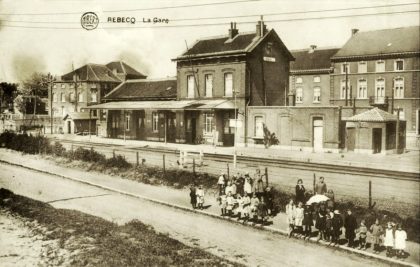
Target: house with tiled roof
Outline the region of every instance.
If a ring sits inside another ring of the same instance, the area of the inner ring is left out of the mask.
[[[134,79],[145,79],[148,77],[135,69],[126,63],[122,61],[115,61],[107,64],[106,65],[113,73],[115,75],[122,81],[124,81]]]
[[[399,112],[401,120],[405,120],[407,124],[407,147],[415,143],[416,137],[420,135],[419,119],[420,115],[419,107],[420,97],[420,26],[415,26],[368,31],[359,31],[354,29],[350,38],[338,52],[330,58],[335,69],[331,75],[330,98],[331,104],[341,106],[372,107],[377,107],[390,113],[395,114]]]
[[[291,52],[295,60],[291,62],[290,66],[289,93],[289,105],[304,106],[329,106],[330,86],[330,74],[333,70],[330,58],[338,52],[339,48],[319,48],[315,45],[311,45],[308,49],[292,50]]]
[[[346,150],[361,153],[380,153],[385,154],[403,151],[406,145],[406,140],[405,136],[406,130],[406,122],[400,119],[398,115],[395,115],[376,107],[345,119],[346,127]]]
[[[201,38],[194,43],[184,52],[173,60],[177,63],[178,93],[177,97],[181,100],[199,100],[202,105],[195,108],[191,107],[185,112],[185,122],[179,122],[186,126],[185,135],[186,143],[195,143],[199,140],[205,143],[218,145],[231,146],[236,142],[242,144],[261,140],[263,134],[262,121],[258,124],[259,128],[251,132],[247,132],[246,124],[249,120],[246,116],[246,106],[280,106],[286,104],[288,89],[289,61],[293,60],[293,56],[273,28],[269,30],[262,20],[257,23],[255,32],[241,32],[236,27],[236,23],[231,23],[230,27],[225,35]]]
[[[53,83],[52,89],[49,93],[50,112],[53,112],[53,117],[62,118],[64,124],[60,125],[55,125],[54,132],[73,133],[80,133],[89,132],[96,133],[97,127],[96,123],[98,118],[101,114],[96,110],[89,111],[87,107],[102,102],[104,96],[125,80],[134,77],[145,78],[145,76],[135,70],[124,62],[119,61],[117,62],[112,62],[106,65],[90,63],[84,65],[70,72],[63,75]]]

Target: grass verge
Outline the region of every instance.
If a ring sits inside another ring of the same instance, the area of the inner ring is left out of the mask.
[[[73,210],[57,209],[48,204],[18,195],[6,189],[0,188],[0,207],[31,221],[35,221],[41,226],[46,228],[47,239],[58,239],[61,248],[65,248],[70,245],[69,240],[79,240],[77,249],[74,246],[75,242],[72,243],[72,250],[79,250],[78,254],[72,254],[70,261],[71,266],[240,266],[217,257],[200,249],[189,247],[163,234],[155,232],[153,227],[144,224],[138,220],[134,220],[121,226],[97,217]]]

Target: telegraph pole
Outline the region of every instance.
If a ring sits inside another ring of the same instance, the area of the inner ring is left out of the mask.
[[[233,90],[234,96],[234,113],[235,119],[234,142],[234,163],[233,161],[234,168],[236,171],[237,159],[236,143],[237,137],[237,126],[238,128],[237,119],[237,102],[236,89]]]
[[[348,63],[344,63],[345,69],[345,106],[348,106]]]

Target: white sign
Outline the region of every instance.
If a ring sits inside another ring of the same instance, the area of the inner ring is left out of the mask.
[[[242,126],[242,120],[240,120],[230,119],[229,123],[229,127],[234,127],[241,128]]]
[[[273,57],[263,57],[263,60],[267,62],[276,62],[276,59]]]

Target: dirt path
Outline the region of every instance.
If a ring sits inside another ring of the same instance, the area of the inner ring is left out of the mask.
[[[246,227],[196,214],[185,212],[168,207],[155,204],[135,198],[124,196],[90,186],[59,178],[55,176],[42,174],[24,169],[1,164],[0,173],[0,187],[5,187],[15,192],[38,200],[51,202],[54,207],[59,208],[75,209],[119,223],[124,223],[133,219],[138,219],[144,223],[153,225],[157,231],[167,233],[172,237],[190,245],[202,248],[216,255],[251,266],[372,266],[387,266],[379,262],[366,259],[359,256],[353,255],[307,243],[262,231],[253,231]]]
[[[70,255],[68,251],[59,248],[57,243],[52,240],[45,240],[41,232],[43,231],[37,223],[29,222],[22,218],[18,217],[3,209],[0,209],[0,264],[2,267],[31,266],[70,266],[67,260]]]

